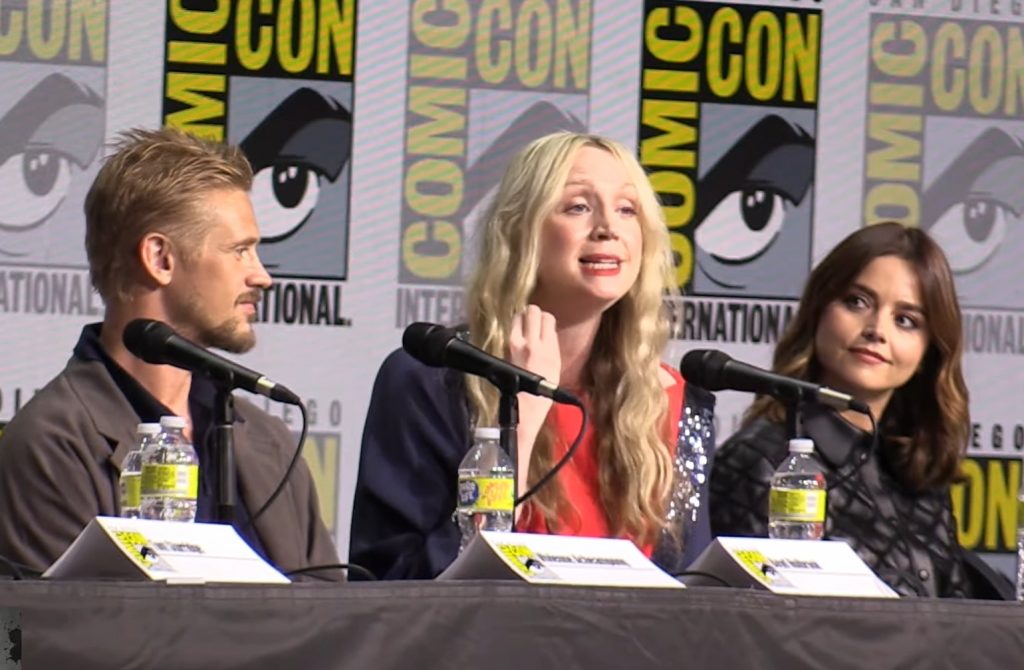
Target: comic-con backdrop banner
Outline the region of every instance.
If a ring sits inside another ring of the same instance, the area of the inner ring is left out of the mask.
[[[961,542],[1012,571],[1024,420],[1018,399],[1024,378],[1024,279],[1017,270],[1024,244],[1024,3],[956,0],[763,0],[759,2],[682,2],[651,0],[10,0],[0,3],[0,294],[3,315],[0,420],[7,420],[64,364],[83,324],[101,319],[103,306],[88,282],[81,203],[110,142],[121,129],[166,124],[240,145],[254,166],[253,199],[263,238],[259,251],[275,281],[259,306],[259,344],[243,361],[299,391],[309,407],[310,432],[304,450],[319,487],[321,507],[344,557],[362,427],[376,369],[411,321],[458,322],[463,311],[463,283],[473,263],[477,223],[511,154],[533,138],[561,129],[597,131],[633,147],[663,201],[680,295],[666,304],[675,327],[664,359],[675,366],[691,347],[716,348],[763,367],[792,315],[808,273],[833,245],[859,227],[890,219],[929,230],[949,255],[964,312],[965,361],[973,423],[964,483],[953,492]],[[719,396],[719,436],[735,431],[750,397],[728,391]],[[259,400],[298,434],[301,419],[295,410]]]

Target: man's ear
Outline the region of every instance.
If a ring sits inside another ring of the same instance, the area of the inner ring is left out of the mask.
[[[167,286],[171,281],[178,259],[171,241],[167,236],[161,233],[153,232],[146,234],[139,243],[138,252],[141,265],[145,276],[160,286]]]

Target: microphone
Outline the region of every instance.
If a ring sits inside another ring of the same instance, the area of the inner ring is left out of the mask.
[[[431,323],[418,322],[410,325],[404,331],[402,342],[403,348],[420,362],[433,367],[447,367],[486,378],[501,389],[504,385],[500,382],[510,379],[516,380],[517,390],[549,398],[557,402],[582,407],[580,400],[573,394],[553,384],[542,377],[498,358],[459,338],[456,330]]]
[[[849,395],[824,386],[774,373],[735,360],[719,350],[700,349],[687,352],[681,362],[680,370],[685,380],[710,391],[731,390],[765,394],[784,400],[798,399],[827,405],[840,410],[850,410],[869,415],[871,411],[866,404]]]
[[[226,382],[232,388],[239,388],[268,397],[275,401],[301,406],[301,401],[296,394],[284,386],[276,383],[261,374],[211,352],[181,336],[165,323],[149,319],[135,319],[126,326],[123,335],[123,343],[130,352],[148,363],[169,365],[209,377],[222,383]]]

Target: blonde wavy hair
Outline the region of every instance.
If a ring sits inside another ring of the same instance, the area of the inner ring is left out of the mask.
[[[878,424],[878,433],[891,444],[890,463],[905,486],[918,491],[957,482],[970,428],[968,393],[961,367],[963,344],[961,314],[951,270],[942,249],[924,231],[894,222],[881,222],[857,230],[835,247],[808,277],[797,312],[780,339],[774,353],[773,370],[784,375],[820,383],[823,372],[814,349],[816,330],[829,304],[844,297],[865,267],[878,257],[891,256],[906,260],[913,268],[918,279],[930,340],[920,368],[905,385],[895,390]],[[745,414],[745,425],[760,417],[780,422],[785,418],[785,407],[771,396],[759,396]]]
[[[621,163],[638,194],[638,216],[642,232],[641,265],[638,278],[627,294],[604,313],[585,369],[582,390],[588,394],[597,447],[600,498],[614,536],[628,535],[639,543],[653,542],[665,524],[664,516],[673,480],[673,467],[661,431],[669,407],[659,375],[660,356],[668,338],[668,322],[661,304],[667,292],[673,290],[672,262],[666,226],[658,199],[637,159],[619,143],[593,135],[560,132],[534,140],[512,160],[479,227],[480,243],[478,259],[467,289],[467,311],[471,342],[493,355],[506,357],[512,317],[525,309],[536,286],[541,228],[561,198],[575,156],[582,147],[594,147],[609,153]],[[498,392],[487,382],[475,376],[465,377],[471,411],[477,425],[497,425]],[[531,501],[552,528],[557,528],[560,514],[574,509],[555,479],[536,493]],[[535,444],[527,479],[528,485],[537,482],[553,465],[554,430],[546,423]]]

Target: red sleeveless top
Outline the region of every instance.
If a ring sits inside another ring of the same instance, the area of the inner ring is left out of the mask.
[[[517,530],[524,532],[595,537],[610,537],[609,521],[601,502],[598,472],[597,448],[593,427],[590,423],[573,458],[555,476],[571,506],[559,517],[557,529],[549,528],[543,516],[528,505],[517,522]],[[583,416],[577,407],[554,403],[546,421],[554,428],[556,439],[553,446],[552,463],[557,462],[566,452],[578,433]],[[662,367],[672,375],[674,383],[665,389],[668,399],[668,413],[662,431],[665,446],[674,457],[683,402],[683,380],[675,369],[662,363]],[[654,548],[653,543],[639,547],[649,558]],[[588,399],[584,398],[584,402],[590,411]]]

